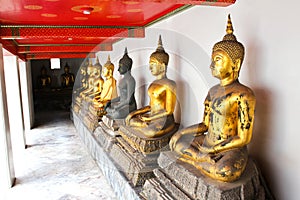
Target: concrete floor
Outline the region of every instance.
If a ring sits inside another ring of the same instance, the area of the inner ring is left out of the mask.
[[[26,141],[28,148],[23,151],[22,155],[15,156],[16,185],[3,194],[5,197],[0,199],[15,200],[21,199],[40,200],[101,200],[116,199],[116,198],[110,186],[92,158],[91,158],[77,134],[72,122],[69,117],[69,113],[64,111],[44,111],[36,115],[36,127],[26,134]]]

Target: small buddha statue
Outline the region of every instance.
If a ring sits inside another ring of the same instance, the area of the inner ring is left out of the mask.
[[[61,77],[61,87],[65,88],[69,87],[73,87],[75,81],[74,74],[72,73],[70,73],[70,67],[67,62],[64,68],[64,73],[61,75],[60,79]]]
[[[39,75],[37,79],[38,83],[38,88],[41,89],[49,88],[51,85],[52,79],[51,81],[51,76],[47,74],[47,70],[45,66],[44,65],[41,69],[41,75]]]
[[[78,87],[73,89],[72,102],[73,111],[76,113],[78,113],[81,107],[80,106],[81,100],[80,95],[82,91],[86,90],[88,86],[87,81],[87,69],[89,62],[87,58],[85,61],[85,62],[82,63],[79,70],[80,70],[80,74],[76,77],[80,80],[80,83]]]
[[[131,112],[135,110],[136,110],[136,101],[134,95],[136,82],[135,81],[131,74],[132,62],[133,64],[132,60],[128,55],[127,48],[125,48],[125,51],[123,56],[119,61],[119,67],[118,69],[119,73],[123,76],[118,85],[119,91],[119,96],[109,101],[108,102],[105,107],[105,111],[107,112],[106,116],[110,117],[112,119],[123,119]]]
[[[81,66],[79,70],[80,72],[79,76],[80,84],[79,82],[79,87],[77,88],[73,91],[73,95],[76,96],[80,94],[80,92],[86,89],[88,85],[87,82],[87,67],[89,63],[87,59]]]
[[[235,181],[240,177],[246,166],[248,158],[247,145],[251,141],[254,118],[254,113],[256,100],[252,90],[239,82],[238,78],[240,70],[244,57],[244,48],[242,44],[238,42],[233,32],[230,16],[228,16],[227,33],[222,40],[213,46],[210,68],[213,76],[220,80],[220,83],[210,89],[204,103],[205,106],[203,120],[202,122],[183,129],[175,133],[172,137],[169,144],[171,149],[179,154],[181,160],[194,166],[199,169],[202,173],[212,178],[220,181],[229,182]]]
[[[92,60],[89,60],[89,63],[87,67],[87,85],[85,90],[81,91],[78,98],[77,98],[80,102],[88,96],[94,89],[94,83],[96,80],[96,79],[100,77],[100,71],[99,69],[95,69],[92,63]]]
[[[169,55],[165,51],[162,44],[161,35],[159,38],[158,46],[155,52],[151,54],[149,63],[149,67],[152,74],[156,79],[150,85],[148,89],[148,94],[150,98],[150,105],[144,107],[132,112],[126,117],[125,121],[126,125],[140,131],[145,136],[149,138],[153,138],[162,136],[175,128],[175,122],[173,114],[175,108],[176,100],[176,83],[172,80],[168,79],[166,73],[169,59]]]
[[[106,103],[112,99],[117,97],[117,94],[116,81],[113,76],[114,68],[114,66],[112,62],[111,64],[110,57],[109,55],[107,61],[103,67],[102,75],[105,79],[105,81],[104,81],[101,93],[100,93],[95,97],[93,102],[94,108],[96,108],[99,112],[98,116],[99,115],[101,116],[105,114],[104,107]]]
[[[96,58],[96,62],[93,66],[93,71],[94,77],[92,85],[93,90],[87,94],[87,96],[86,100],[91,102],[93,101],[97,101],[102,90],[104,81],[102,77],[101,76],[102,66],[99,61],[98,57]]]

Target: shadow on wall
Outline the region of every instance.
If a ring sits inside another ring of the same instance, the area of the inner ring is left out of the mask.
[[[266,181],[267,186],[272,190],[266,192],[269,192],[268,196],[273,196],[272,192],[280,190],[276,185],[277,182],[274,170],[272,165],[272,161],[270,157],[271,141],[272,136],[271,121],[272,121],[271,108],[273,107],[272,102],[272,95],[271,91],[267,88],[261,87],[259,83],[262,78],[259,76],[263,68],[260,62],[263,56],[263,52],[260,51],[261,47],[258,46],[259,42],[256,38],[253,38],[251,43],[246,44],[247,52],[248,74],[248,79],[252,82],[254,86],[250,86],[255,94],[256,100],[256,104],[254,125],[252,141],[249,145],[249,152],[252,157],[257,161],[258,165],[262,172],[262,174]]]

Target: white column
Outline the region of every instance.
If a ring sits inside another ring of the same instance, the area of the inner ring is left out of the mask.
[[[14,151],[15,162],[17,161],[19,156],[22,155],[23,151],[25,148],[24,127],[23,120],[21,100],[21,95],[19,78],[18,63],[18,58],[12,54],[8,56],[4,56],[4,71],[7,97],[8,113],[10,124],[10,130],[11,134],[13,151]]]
[[[3,195],[2,191],[5,190],[13,185],[15,177],[15,176],[12,151],[11,138],[9,126],[8,111],[7,107],[6,90],[4,76],[4,72],[3,51],[2,44],[0,44],[0,119],[1,117],[0,124],[0,161],[1,165],[0,172],[0,191]]]
[[[30,62],[24,62],[20,60],[19,61],[19,67],[21,94],[23,112],[23,116],[25,132],[29,130],[33,127],[34,121],[34,116],[33,97],[32,84],[31,71]]]

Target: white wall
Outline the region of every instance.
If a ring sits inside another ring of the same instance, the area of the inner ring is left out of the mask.
[[[159,33],[163,38],[163,43],[166,50],[170,55],[169,76],[177,82],[178,94],[178,101],[181,107],[181,115],[177,110],[176,119],[180,121],[184,127],[200,121],[202,117],[204,99],[209,88],[218,82],[211,75],[209,68],[211,50],[213,45],[222,39],[225,34],[227,16],[230,12],[236,37],[246,47],[246,53],[239,80],[253,89],[257,99],[256,116],[252,142],[250,146],[250,153],[257,161],[276,199],[298,199],[299,194],[300,176],[298,172],[300,167],[299,150],[299,124],[297,116],[300,112],[300,99],[299,80],[300,66],[297,60],[300,43],[300,29],[299,22],[300,14],[298,10],[300,3],[296,0],[292,0],[288,2],[268,0],[245,0],[237,2],[233,5],[225,8],[219,7],[196,6],[177,15],[154,25],[146,30],[146,37],[142,39],[126,39],[114,45],[114,49],[111,54],[112,60],[116,65],[123,53],[124,47],[128,47],[129,54],[134,60],[133,74],[138,82],[138,88],[154,80],[148,69],[148,62],[150,54],[155,50]],[[140,91],[137,95],[139,106],[147,103],[148,96]],[[107,53],[99,54],[103,64],[106,59]],[[145,95],[146,100],[142,100]],[[142,91],[146,90],[145,86]]]

